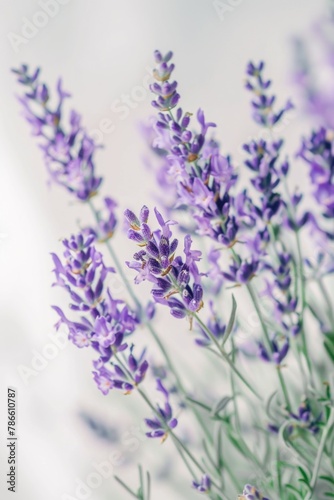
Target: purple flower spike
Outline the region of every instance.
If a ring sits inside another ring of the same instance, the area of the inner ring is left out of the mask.
[[[117,223],[115,211],[117,204],[113,199],[109,197],[105,197],[103,201],[104,201],[104,205],[103,210],[99,211],[98,214],[99,221],[96,227],[88,228],[88,229],[95,237],[99,242],[105,242],[113,237]]]
[[[321,412],[315,417],[312,410],[309,400],[305,399],[298,407],[297,413],[290,412],[290,416],[299,424],[296,424],[300,427],[307,429],[314,434],[318,433],[321,427],[322,414]]]
[[[258,342],[259,356],[263,361],[276,363],[277,366],[280,366],[282,362],[288,353],[290,345],[288,338],[279,339],[278,343],[278,337],[276,337],[271,340],[271,352],[269,352],[262,342]]]
[[[81,124],[81,118],[79,114],[72,110],[68,124],[64,124],[63,111],[63,101],[71,95],[63,91],[61,79],[58,83],[57,89],[58,97],[58,104],[54,110],[49,105],[49,90],[44,83],[39,82],[39,69],[30,75],[28,66],[22,64],[21,68],[13,70],[18,76],[18,82],[27,88],[24,96],[19,99],[23,107],[23,115],[30,124],[32,129],[32,133],[41,139],[41,148],[44,153],[44,160],[52,182],[62,186],[81,201],[86,201],[96,194],[102,182],[102,178],[95,175],[94,155],[97,148],[92,138],[88,136]]]
[[[162,438],[162,443],[166,440],[168,436],[168,429],[174,429],[178,423],[177,419],[173,417],[173,413],[172,408],[169,402],[169,392],[162,383],[161,379],[157,379],[157,390],[163,394],[165,402],[163,406],[157,405],[157,412],[159,416],[155,416],[153,419],[145,419],[145,424],[152,430],[146,433],[147,436],[151,438]]]
[[[206,474],[205,473],[202,477],[200,482],[193,481],[192,484],[193,488],[195,488],[198,492],[203,493],[209,493],[211,488],[211,481],[210,477]]]
[[[65,248],[63,262],[56,254],[52,255],[55,267],[56,285],[61,286],[69,294],[71,301],[69,305],[70,310],[81,315],[74,321],[70,320],[58,306],[53,307],[60,318],[57,327],[63,324],[68,327],[69,339],[78,347],[91,347],[99,354],[99,359],[94,362],[94,379],[102,393],[107,394],[113,387],[129,392],[144,379],[148,366],[143,353],[137,360],[133,354],[133,345],[129,349],[126,338],[133,333],[139,321],[136,316],[122,300],[114,300],[105,284],[108,274],[115,271],[105,266],[101,255],[92,244],[95,238],[94,234],[80,233],[62,242]],[[128,369],[131,374],[130,380],[117,363],[111,363],[111,367],[107,366],[116,353],[128,350]]]
[[[178,240],[174,238],[170,227],[176,223],[172,221],[165,221],[161,214],[155,209],[155,215],[160,228],[153,231],[146,222],[141,222],[137,216],[128,210],[125,211],[125,216],[132,227],[128,233],[129,239],[136,242],[142,249],[134,254],[134,261],[127,263],[129,267],[137,271],[136,283],[146,280],[153,284],[151,292],[155,302],[169,306],[172,315],[176,318],[180,319],[187,316],[191,319],[194,312],[198,312],[203,306],[203,289],[201,285],[201,275],[198,269],[197,263],[201,258],[201,252],[191,248],[192,242],[190,235],[186,235],[184,239],[184,251],[185,259],[175,255],[178,247]],[[148,210],[145,206],[145,221],[148,216]]]
[[[271,127],[280,121],[287,111],[293,108],[291,101],[288,101],[282,109],[277,112],[274,112],[273,107],[275,100],[275,96],[268,95],[267,91],[271,85],[271,81],[264,79],[263,71],[264,69],[264,63],[260,62],[258,66],[251,63],[248,64],[246,71],[249,78],[246,82],[246,88],[254,94],[254,97],[252,102],[253,114],[253,118],[257,123],[266,127]]]

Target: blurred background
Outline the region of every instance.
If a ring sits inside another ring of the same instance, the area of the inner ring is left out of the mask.
[[[101,462],[113,462],[114,472],[137,487],[136,463],[151,464],[160,480],[153,483],[153,499],[193,499],[198,495],[189,488],[186,472],[175,459],[171,443],[160,444],[143,439],[142,418],[148,415],[133,396],[127,398],[115,392],[103,397],[95,386],[91,374],[90,354],[54,337],[55,316],[50,304],[65,305],[66,301],[60,290],[51,287],[53,280],[50,252],[60,250],[59,239],[76,231],[79,223],[92,222],[90,213],[59,188],[48,186],[41,153],[25,122],[20,116],[21,109],[14,95],[20,91],[9,69],[24,63],[42,68],[42,78],[52,87],[61,75],[65,87],[73,96],[66,109],[74,108],[82,114],[85,127],[104,147],[96,155],[98,172],[104,176],[103,194],[118,198],[120,215],[126,206],[137,211],[143,203],[153,205],[154,180],[144,166],[146,147],[139,131],[139,123],[153,113],[147,88],[153,63],[152,50],[174,51],[177,78],[184,109],[195,112],[200,107],[205,110],[207,119],[218,124],[216,136],[238,164],[242,158],[241,145],[257,132],[249,113],[249,96],[243,87],[245,65],[250,60],[267,62],[267,73],[274,82],[274,91],[282,104],[289,97],[298,104],[298,91],[292,83],[293,49],[292,41],[295,36],[312,37],[313,23],[326,13],[327,3],[323,0],[248,0],[217,2],[209,0],[134,1],[108,0],[17,1],[0,0],[1,66],[0,94],[1,110],[0,134],[1,202],[0,223],[1,342],[0,360],[1,407],[5,408],[7,386],[16,387],[18,394],[18,498],[23,500],[56,500],[63,499],[122,500],[130,497],[110,477],[86,490],[82,484]],[[168,313],[161,312],[157,322],[173,355],[183,367],[184,376],[189,386],[204,387],[213,367],[194,345],[185,325],[170,320]],[[297,107],[284,131],[288,152],[298,150],[300,134],[309,132],[310,124]],[[5,411],[0,409],[1,498],[11,498],[6,488]],[[113,242],[120,256],[129,259],[134,251],[121,230]],[[295,169],[293,181],[303,185],[305,170]],[[144,331],[140,342],[155,351]],[[172,467],[177,483],[172,486],[167,479]],[[181,425],[180,431],[185,437],[193,431]],[[213,389],[225,383],[221,380],[212,380]],[[328,74],[318,74],[325,82]],[[124,289],[115,292],[122,296]]]

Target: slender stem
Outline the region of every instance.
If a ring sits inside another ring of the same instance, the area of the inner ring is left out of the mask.
[[[302,322],[301,335],[302,343],[304,356],[305,356],[312,384],[314,385],[313,381],[312,364],[309,356],[307,343],[304,324],[304,313],[307,305],[306,298],[306,288],[304,271],[303,266],[303,257],[301,247],[301,243],[300,239],[299,228],[294,230],[296,241],[297,250],[298,258],[298,270],[300,282],[301,302],[301,324]],[[283,183],[287,198],[287,208],[288,214],[296,225],[296,218],[295,209],[291,201],[291,197],[288,185],[285,176],[283,182]]]
[[[296,239],[298,256],[300,281],[301,287],[301,294],[302,306],[301,315],[302,325],[301,336],[304,354],[306,359],[311,378],[312,380],[312,364],[308,353],[308,349],[304,325],[304,314],[306,306],[306,292],[305,279],[303,265],[303,259],[300,239],[299,230],[295,230]]]
[[[304,369],[302,363],[299,349],[296,341],[293,335],[292,337],[292,342],[293,346],[296,356],[298,364],[302,379],[304,393],[307,394],[307,382]],[[268,224],[268,229],[270,233],[272,243],[278,264],[279,262],[279,255],[278,251],[276,247],[276,238],[274,233],[273,228],[271,223]],[[296,272],[295,279],[295,297],[298,293],[298,278],[296,266],[294,266],[294,271]],[[292,313],[289,313],[290,317]]]
[[[246,286],[251,298],[256,311],[260,321],[265,338],[268,350],[268,352],[272,353],[272,348],[267,327],[263,318],[259,304],[255,293],[251,284],[249,282]],[[282,390],[288,411],[291,411],[291,407],[289,398],[287,390],[283,376],[279,368],[277,370],[279,380]]]
[[[252,283],[247,283],[246,287],[248,291],[258,316],[265,337],[265,341],[267,345],[266,347],[267,347],[268,352],[272,352],[272,348],[270,339],[267,327],[262,315],[262,313],[260,307],[258,303],[257,297],[251,284]]]
[[[196,320],[202,328],[207,334],[212,342],[214,343],[218,350],[222,358],[227,362],[230,367],[238,377],[248,388],[260,401],[262,398],[256,390],[250,384],[246,379],[240,372],[233,363],[230,359],[227,354],[219,343],[214,335],[196,313],[192,314]]]
[[[181,450],[183,451],[185,455],[189,458],[200,471],[204,474],[207,473],[203,467],[193,455],[185,446],[182,442],[175,434],[172,429],[171,429],[166,426],[166,432],[171,435],[173,441],[181,457],[185,462],[185,459]],[[137,387],[138,392],[148,405],[150,408],[159,419],[161,422],[161,415],[157,411],[143,390]],[[216,487],[221,494],[223,493],[219,491],[219,487],[212,479],[212,484]],[[188,464],[186,464],[188,469],[189,470]],[[193,478],[196,479],[196,477]]]
[[[242,434],[241,424],[239,414],[235,384],[234,373],[235,372],[231,371],[231,388],[233,397],[233,401],[235,420],[235,425],[237,433],[244,448],[245,455],[249,457],[257,468],[259,468],[262,472],[262,467],[258,459],[252,452],[248,446]],[[234,344],[232,339],[232,362],[234,362]]]
[[[161,416],[150,400],[146,394],[142,389],[137,386],[137,390],[140,395],[144,400],[149,407],[159,420],[167,433],[170,434],[176,447],[180,454],[181,458],[185,461],[183,454],[179,451],[182,450],[200,471],[205,475],[205,470],[202,466],[192,454],[179,439],[171,429],[161,420]],[[129,379],[134,383],[134,380],[131,373],[117,354],[115,354],[115,358]],[[216,487],[219,492],[219,487],[212,479],[212,485]],[[190,470],[188,464],[186,464],[189,471]]]
[[[118,476],[114,476],[114,479],[133,497],[138,499],[138,495],[129,488]]]
[[[334,409],[331,408],[329,417],[326,425],[324,429],[322,434],[320,443],[315,461],[311,479],[310,484],[310,490],[306,496],[304,500],[310,500],[313,496],[314,490],[317,482],[320,465],[322,457],[325,447],[327,439],[334,423]]]
[[[285,380],[281,371],[281,367],[279,366],[277,366],[277,370],[280,383],[284,397],[284,398],[286,402],[287,409],[290,413],[291,409],[291,406],[288,394],[287,388],[285,382]]]
[[[116,268],[126,287],[128,292],[137,308],[139,313],[141,310],[141,305],[135,293],[134,292],[132,287],[125,275],[121,264],[109,240],[108,239],[105,243],[112,258],[114,262]],[[99,214],[93,203],[92,199],[88,199],[88,203],[95,218],[98,224],[100,220]]]

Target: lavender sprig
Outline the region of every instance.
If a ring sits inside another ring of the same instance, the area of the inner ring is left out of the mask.
[[[34,135],[40,138],[40,146],[44,154],[44,159],[51,181],[64,187],[80,201],[86,201],[96,194],[102,182],[102,177],[96,176],[95,170],[94,157],[97,147],[94,142],[89,136],[81,124],[81,116],[72,109],[68,123],[64,123],[63,108],[64,100],[71,95],[62,89],[62,79],[58,80],[57,87],[58,105],[53,109],[50,104],[50,92],[46,84],[39,81],[39,68],[30,74],[28,65],[23,65],[19,68],[13,70],[18,76],[18,82],[25,87],[25,95],[19,99],[23,107],[23,115],[30,124]]]
[[[70,340],[78,347],[92,347],[99,356],[98,360],[94,362],[94,379],[102,393],[106,395],[113,388],[124,390],[128,393],[143,380],[148,367],[148,362],[143,358],[143,353],[137,361],[133,354],[133,345],[129,348],[126,338],[134,332],[139,322],[138,318],[126,305],[123,301],[114,299],[105,284],[108,273],[114,272],[114,269],[106,267],[101,254],[93,247],[94,234],[85,235],[80,233],[63,242],[65,249],[63,262],[56,254],[52,254],[55,267],[56,285],[64,288],[71,298],[70,310],[76,313],[77,317],[75,321],[70,320],[58,306],[53,306],[60,318],[57,324],[58,329],[63,323],[68,327]],[[128,367],[133,376],[134,384],[127,383],[124,371],[113,359],[117,353],[124,351],[128,350]],[[107,367],[110,363],[112,368]]]

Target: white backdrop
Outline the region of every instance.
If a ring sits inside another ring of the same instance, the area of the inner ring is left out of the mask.
[[[240,145],[256,130],[249,117],[249,97],[243,88],[244,68],[249,59],[268,61],[268,71],[281,101],[295,94],[288,81],[292,35],[305,33],[310,25],[323,10],[326,3],[315,0],[259,0],[225,1],[231,6],[222,19],[211,0],[141,0],[58,1],[58,12],[42,17],[40,2],[28,0],[0,0],[1,66],[0,97],[1,108],[0,151],[1,178],[0,187],[0,234],[1,332],[1,403],[0,414],[1,498],[7,498],[4,478],[7,471],[4,435],[6,386],[11,385],[18,390],[18,445],[19,469],[17,498],[21,500],[59,500],[64,493],[74,494],[76,478],[84,479],[94,468],[93,464],[124,448],[120,443],[107,444],[93,436],[78,417],[78,412],[86,409],[111,425],[122,416],[121,429],[123,433],[139,422],[144,410],[138,410],[134,402],[124,403],[122,396],[114,394],[105,399],[99,394],[91,378],[88,353],[67,346],[51,361],[25,383],[18,373],[18,365],[31,366],[32,359],[49,344],[55,320],[50,304],[66,304],[59,290],[49,288],[52,282],[50,252],[60,249],[58,240],[76,230],[78,217],[82,220],[89,216],[60,189],[46,187],[46,175],[40,153],[26,123],[19,116],[20,108],[13,94],[19,91],[10,68],[23,62],[43,68],[42,75],[51,86],[61,74],[65,89],[72,93],[71,105],[83,115],[86,128],[103,138],[105,148],[97,154],[98,171],[105,176],[103,192],[118,198],[121,210],[128,206],[137,210],[147,199],[154,186],[142,163],[145,148],[136,125],[151,113],[150,97],[144,86],[155,49],[175,51],[176,75],[185,108],[193,111],[202,106],[208,119],[218,124],[218,135],[225,150],[240,158]],[[116,466],[115,471],[133,481],[134,464],[141,458],[162,463],[164,450],[155,443],[143,443],[129,458],[131,465]],[[183,489],[181,471],[178,491],[169,489],[166,483],[154,484],[154,499],[190,499],[197,496],[189,488]],[[112,480],[108,479],[88,498],[100,500],[129,498]],[[176,331],[174,321],[169,343],[174,355],[184,360],[183,352],[193,344],[184,331]],[[308,126],[297,114],[287,131],[289,147],[296,149],[298,134]],[[114,110],[124,94],[131,96],[131,102],[123,118]],[[129,259],[132,249],[121,234],[114,244]],[[203,364],[202,357],[193,347],[193,363]],[[103,121],[111,120],[114,131],[103,131]]]

